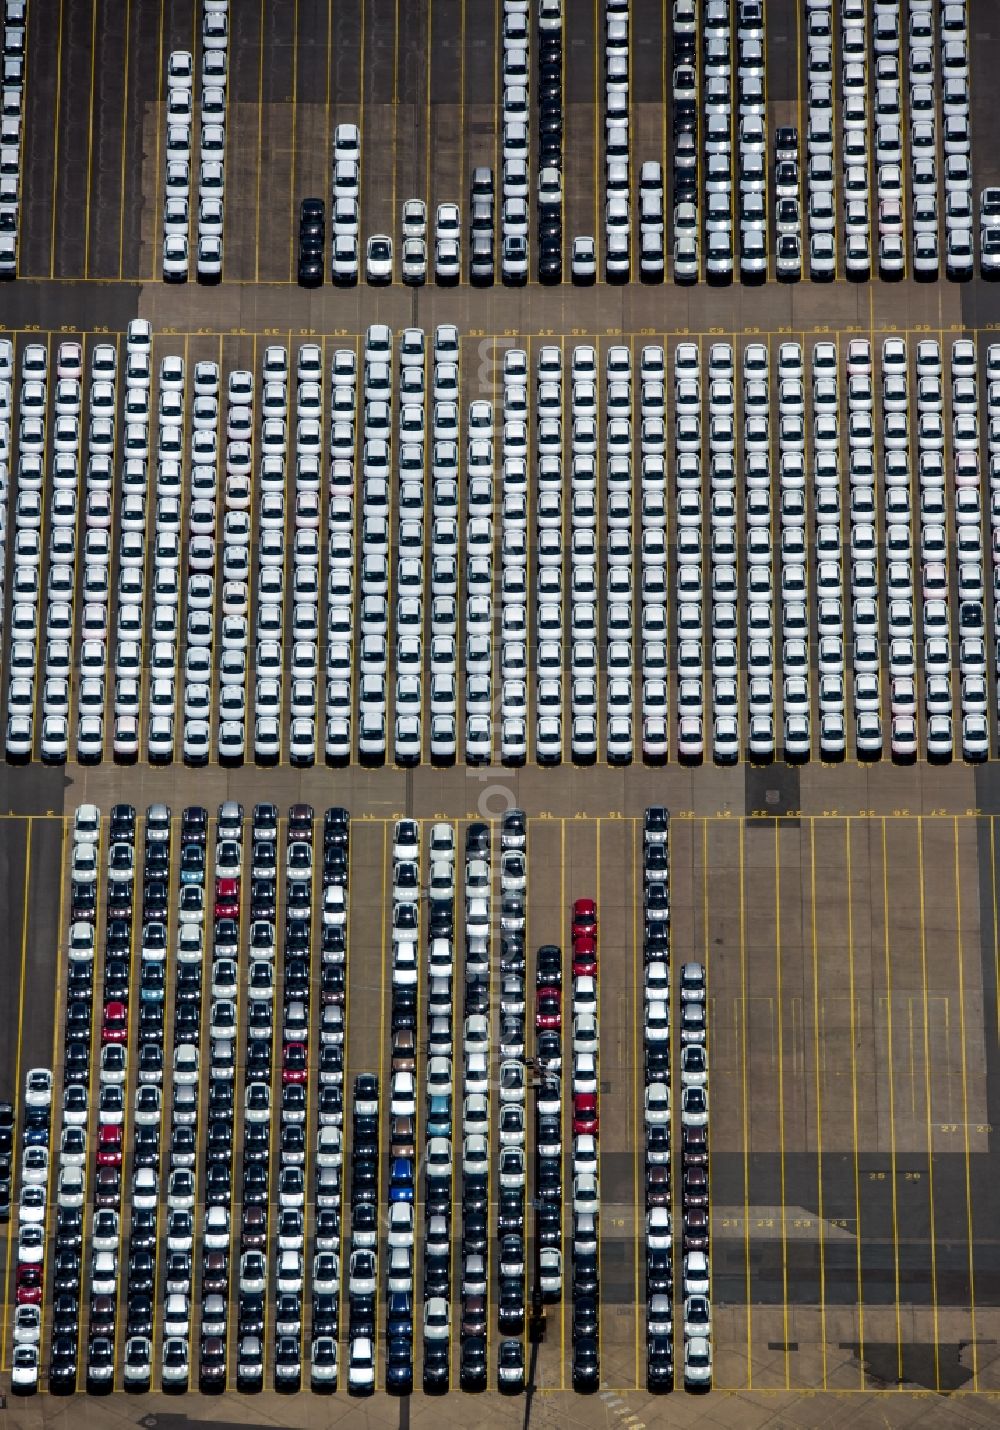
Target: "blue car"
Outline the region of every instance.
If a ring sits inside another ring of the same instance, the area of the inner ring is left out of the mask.
[[[414,1199],[414,1169],[412,1160],[408,1158],[393,1158],[391,1162],[389,1190],[389,1202],[407,1202],[412,1203]]]

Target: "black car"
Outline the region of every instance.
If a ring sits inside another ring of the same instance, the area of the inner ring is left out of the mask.
[[[276,833],[279,815],[278,807],[272,803],[261,802],[254,805],[252,819],[254,836],[272,835],[273,838]]]
[[[592,1391],[598,1387],[600,1370],[598,1348],[596,1336],[588,1335],[577,1338],[574,1345],[572,1374],[574,1391]]]
[[[574,1299],[573,1306],[573,1314],[572,1333],[574,1341],[583,1338],[591,1338],[596,1337],[598,1324],[598,1312],[596,1299],[593,1295],[582,1294]]]
[[[499,1281],[498,1323],[502,1333],[516,1335],[523,1331],[525,1309],[523,1281],[518,1277],[501,1277]]]
[[[445,1340],[424,1340],[423,1385],[425,1392],[443,1392],[449,1389],[449,1343]]]
[[[378,1164],[375,1158],[367,1157],[354,1163],[352,1170],[352,1201],[376,1202],[378,1194]]]
[[[670,1251],[660,1248],[647,1250],[646,1286],[647,1290],[647,1299],[657,1294],[672,1295],[673,1288],[672,1264]]]
[[[474,1213],[485,1213],[488,1206],[488,1182],[485,1174],[476,1173],[463,1175],[462,1197],[463,1215],[467,1218]]]
[[[572,1266],[572,1292],[574,1299],[583,1295],[592,1295],[596,1297],[599,1293],[599,1271],[596,1254],[589,1252],[574,1256]]]
[[[562,979],[562,960],[561,949],[555,945],[543,945],[538,948],[536,966],[536,985],[560,986]]]
[[[463,1255],[476,1254],[485,1254],[488,1240],[487,1216],[481,1211],[475,1211],[467,1214],[463,1219],[462,1238],[462,1249]]]
[[[156,1213],[151,1209],[134,1209],[132,1213],[129,1235],[129,1251],[154,1251],[157,1243],[157,1230]]]
[[[252,1080],[269,1077],[272,1059],[270,1041],[254,1039],[248,1044],[246,1056],[246,1076]]]
[[[160,1159],[159,1132],[155,1126],[140,1125],[136,1127],[133,1140],[133,1150],[134,1164],[139,1167],[158,1167]]]
[[[199,843],[204,845],[207,836],[208,820],[208,812],[204,807],[192,806],[184,809],[182,813],[181,830],[182,844]]]
[[[316,1293],[312,1300],[312,1318],[311,1325],[313,1337],[322,1335],[339,1336],[339,1297],[332,1293]]]
[[[325,886],[346,886],[348,873],[347,854],[345,846],[337,843],[327,843],[324,848],[323,879]]]
[[[56,1250],[80,1251],[82,1247],[83,1231],[83,1213],[81,1208],[59,1208],[56,1229]]]
[[[407,1293],[394,1292],[389,1294],[386,1307],[386,1318],[387,1334],[388,1338],[401,1337],[412,1342],[413,1330],[413,1307],[412,1296]]]
[[[474,821],[467,826],[465,846],[467,858],[474,858],[488,855],[490,846],[490,830],[489,825],[481,821]]]
[[[308,963],[301,957],[286,958],[284,974],[284,988],[286,1001],[308,998],[309,990],[309,970]]]
[[[64,1081],[66,1086],[88,1086],[90,1074],[90,1053],[89,1044],[78,1039],[67,1042],[66,1046],[64,1068]]]
[[[52,1325],[53,1335],[66,1334],[76,1334],[79,1328],[80,1318],[80,1308],[78,1300],[75,1296],[66,1293],[62,1293],[54,1298],[52,1310]]]
[[[276,916],[276,889],[275,880],[268,878],[259,878],[251,880],[250,899],[250,915],[253,920],[260,920],[273,921]]]
[[[255,1293],[241,1292],[239,1298],[238,1321],[240,1335],[262,1335],[264,1327],[264,1300],[263,1293]]]
[[[161,879],[148,877],[144,880],[143,899],[143,921],[159,921],[166,917],[168,902],[168,891],[166,882]]]
[[[77,1370],[77,1335],[63,1333],[53,1336],[52,1340],[49,1373],[49,1387],[52,1392],[60,1394],[73,1394],[76,1388]]]
[[[74,1251],[56,1251],[54,1261],[54,1289],[55,1293],[64,1292],[75,1295],[79,1293],[81,1262],[80,1255]]]
[[[647,1358],[646,1367],[647,1389],[651,1391],[667,1391],[673,1389],[673,1357],[670,1337],[663,1335],[651,1335],[647,1345]]]
[[[293,954],[302,957],[308,957],[310,945],[310,923],[307,918],[286,923],[284,948],[286,957]]]
[[[536,1224],[539,1243],[542,1247],[559,1247],[562,1240],[561,1209],[558,1204],[549,1203],[541,1205],[538,1209],[536,1215]]]
[[[152,1294],[154,1289],[154,1280],[156,1267],[153,1254],[148,1250],[134,1251],[130,1254],[128,1264],[128,1280],[129,1294]]]
[[[349,1319],[351,1336],[360,1335],[374,1337],[375,1331],[375,1319],[376,1309],[374,1296],[367,1294],[362,1295],[351,1293],[349,1297]]]
[[[477,1392],[486,1389],[486,1342],[484,1336],[477,1335],[464,1337],[461,1344],[460,1385],[463,1390]]]
[[[233,1084],[230,1079],[209,1078],[209,1116],[232,1116],[234,1099]]]
[[[268,1198],[268,1190],[269,1180],[267,1170],[264,1166],[255,1163],[244,1166],[243,1175],[243,1190],[242,1199],[244,1203],[252,1205],[266,1205]]]
[[[79,884],[75,882],[71,886],[71,917],[73,921],[84,921],[94,923],[96,919],[97,896],[95,884]]]
[[[499,1193],[498,1208],[498,1232],[502,1235],[508,1233],[523,1233],[524,1225],[524,1203],[523,1192],[517,1188],[502,1188]]]
[[[205,1191],[205,1201],[207,1206],[228,1206],[231,1199],[231,1186],[232,1180],[231,1161],[220,1162],[210,1163],[207,1169]]]
[[[409,1394],[412,1389],[413,1374],[412,1361],[412,1338],[401,1336],[391,1336],[388,1341],[386,1363],[386,1387],[388,1391],[398,1394]]]

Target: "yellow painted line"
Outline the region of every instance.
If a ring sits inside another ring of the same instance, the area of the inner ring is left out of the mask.
[[[560,1372],[559,1383],[562,1390],[566,1389],[565,1371],[566,1367],[566,1309],[567,1305],[566,1280],[570,1259],[566,1252],[567,1244],[571,1245],[572,1237],[565,1224],[568,1216],[572,1228],[572,1208],[564,1210],[561,1229],[563,1240],[562,1269],[562,1293],[559,1304],[560,1316]],[[566,826],[564,818],[560,823],[560,907],[559,925],[561,930],[565,930],[567,921],[566,886]],[[560,1085],[561,1143],[565,1160],[567,1118],[566,1114],[565,1073],[560,1073]],[[567,941],[560,936],[560,947],[567,948]]]
[[[59,127],[61,111],[63,37],[64,0],[59,0],[59,22],[56,61],[55,110],[53,125],[53,163],[52,206],[50,232],[50,279],[55,278],[56,242],[56,223],[58,211],[59,145]]]
[[[752,1389],[752,1322],[749,1196],[750,1156],[747,1050],[748,1040],[747,1017],[747,990],[746,973],[747,963],[745,877],[745,822],[741,821],[739,843],[739,876],[740,1010],[741,1083],[744,1201],[744,1238],[747,1370],[746,1384],[748,1389]]]
[[[460,0],[460,23],[459,56],[460,79],[459,88],[459,117],[458,136],[459,142],[457,188],[456,201],[460,207],[464,207],[465,193],[465,87],[466,70],[465,61],[466,39],[466,0]],[[463,263],[458,282],[463,283],[465,276]]]
[[[930,1228],[929,1244],[930,1248],[932,1307],[933,1311],[935,1388],[940,1390],[940,1341],[939,1337],[935,1210],[934,1203],[934,1179],[931,1086],[930,1070],[931,1066],[929,1015],[930,986],[928,981],[927,964],[924,872],[923,821],[922,816],[917,817],[918,884],[920,919],[920,949],[924,1012],[923,1025],[923,1051],[925,1082],[927,1144],[927,1170]]]
[[[854,1182],[858,1336],[858,1365],[861,1389],[865,1389],[864,1324],[865,1308],[862,1279],[862,1234],[859,1157],[857,1043],[856,1015],[857,1011],[855,983],[851,820],[848,816],[844,821],[847,893],[846,906],[848,939],[851,1048],[851,1083],[853,1150],[853,1178]],[[815,819],[810,822],[815,828]]]
[[[998,900],[996,862],[995,816],[990,816],[989,823],[991,871],[991,888],[992,896],[994,965],[995,987],[1000,991],[1000,922],[998,922]],[[1000,1042],[1000,997],[996,998],[997,1038]]]
[[[966,1028],[965,979],[959,846],[959,826],[956,818],[953,823],[957,961],[957,969],[962,1055],[962,1104],[963,1110],[965,1205],[968,1242],[968,1271],[971,1333],[970,1334],[973,1389],[979,1389],[979,1369],[975,1288],[974,1247],[975,1243],[972,1212],[971,1157],[969,1141],[968,1067]]]

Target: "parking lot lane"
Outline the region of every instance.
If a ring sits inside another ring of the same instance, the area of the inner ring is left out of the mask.
[[[258,95],[257,175],[256,202],[256,264],[254,276],[256,282],[289,282],[289,235],[294,225],[288,197],[293,154],[294,12],[289,0],[262,0],[262,45]]]
[[[295,10],[293,152],[290,174],[291,201],[287,224],[292,266],[290,276],[294,279],[297,260],[297,224],[298,206],[302,198],[315,195],[328,204],[330,184],[329,109],[333,23],[332,0],[296,0]]]
[[[572,1388],[573,1355],[572,1326],[573,1305],[572,1290],[573,1206],[572,1112],[573,1102],[572,1010],[573,990],[571,925],[573,904],[577,898],[593,898],[597,903],[599,960],[606,945],[619,951],[621,914],[610,910],[612,925],[610,936],[605,933],[603,906],[600,901],[601,845],[602,819],[562,819],[560,841],[565,880],[563,907],[563,1127],[563,1265],[564,1277],[560,1331],[563,1360],[561,1386]],[[621,1234],[623,1228],[615,1228],[613,1210],[608,1204],[609,1194],[617,1184],[608,1161],[608,1107],[601,1095],[598,1104],[602,1118],[600,1174],[601,1209],[599,1247],[599,1279],[602,1306],[608,1290],[604,1277],[610,1237]],[[620,1081],[613,1073],[609,1079],[609,1050],[603,1013],[606,999],[601,996],[599,961],[598,1006],[599,1049],[598,1056],[599,1089],[602,1094],[609,1081]],[[621,876],[615,870],[617,886],[621,889]],[[602,1363],[602,1379],[607,1379]],[[616,1257],[611,1253],[612,1268]],[[609,886],[609,903],[613,901]]]
[[[389,1133],[389,1086],[385,1074],[384,1046],[391,907],[391,871],[392,825],[388,819],[352,818],[350,859],[352,897],[349,912],[350,922],[347,975],[350,1004],[350,1017],[344,1063],[344,1173],[348,1176],[353,1143],[352,1128],[353,1085],[359,1072],[377,1073],[379,1077],[382,1128]],[[348,1363],[349,1319],[346,1268],[341,1320],[341,1355],[344,1366]],[[380,1172],[388,1147],[387,1137],[379,1160]],[[376,1328],[384,1325],[376,1308]],[[351,1229],[345,1224],[345,1242]]]
[[[602,1381],[615,1386],[637,1385],[636,1344],[642,1312],[635,1295],[640,1268],[637,1263],[636,1216],[644,1197],[635,1153],[642,1139],[636,1077],[641,1078],[641,1045],[636,1035],[635,1014],[641,994],[636,918],[642,897],[641,831],[633,820],[600,818],[590,822],[596,829],[596,872],[595,893],[599,917],[600,1107],[601,1124],[600,1149],[601,1234],[600,1243],[600,1349]]]
[[[423,196],[427,186],[424,171],[427,146],[424,131],[425,96],[428,78],[425,74],[424,58],[427,44],[427,5],[421,0],[398,0],[398,21],[394,15],[394,24],[398,24],[396,76],[396,95],[395,164],[394,168],[395,198],[393,226],[393,245],[400,245],[399,215],[406,198]]]
[[[245,0],[244,4],[231,7],[230,64],[227,91],[226,138],[226,186],[223,275],[226,281],[253,281],[257,271],[257,252],[260,136],[262,115],[260,107],[264,62],[263,39],[266,1]],[[284,223],[269,219],[267,227],[286,232]],[[269,203],[271,194],[264,193]]]
[[[440,202],[462,202],[461,145],[464,51],[464,13],[467,0],[428,0],[429,64],[428,115],[428,250],[432,256],[434,235],[434,212]]]
[[[549,818],[531,818],[528,823],[527,852],[526,928],[530,941],[526,937],[526,1054],[529,1059],[534,1056],[535,1040],[534,1013],[536,954],[540,945],[548,943],[563,945],[563,909],[566,893],[565,866],[563,854],[563,821]],[[561,1305],[557,1303],[545,1306],[545,1333],[537,1354],[534,1383],[536,1388],[558,1389],[562,1382]],[[525,1245],[526,1258],[525,1305],[527,1316],[534,1279],[535,1221],[533,1215],[533,1197],[535,1190],[536,1101],[529,1088],[529,1096],[526,1104],[527,1164]],[[570,985],[564,948],[564,996]],[[564,1204],[564,1222],[571,1217]],[[564,1280],[564,1296],[568,1283]],[[564,1032],[564,1060],[566,1055]]]
[[[0,827],[0,911],[7,934],[8,955],[0,965],[0,993],[3,1007],[9,1011],[10,1036],[4,1038],[0,1050],[0,1073],[3,1098],[19,1103],[25,1029],[25,999],[28,977],[28,903],[31,869],[31,837],[34,820],[9,818]]]
[[[85,239],[84,276],[111,279],[119,277],[120,236],[126,196],[123,186],[123,141],[124,105],[127,95],[129,51],[129,0],[94,0],[92,27],[94,74],[92,101],[87,133],[88,191],[87,228]],[[141,192],[137,187],[133,192],[136,197]]]
[[[747,1384],[747,1327],[743,1324],[747,1297],[743,1207],[745,1194],[743,1067],[741,1013],[743,999],[741,945],[740,858],[743,839],[742,820],[674,820],[670,832],[671,945],[674,982],[671,1049],[673,1098],[680,1101],[679,981],[681,964],[692,960],[705,964],[708,1007],[708,1050],[710,1073],[709,1182],[714,1252],[712,1261],[713,1301],[727,1307],[727,1334],[718,1338],[720,1384],[737,1386]],[[680,1184],[675,1188],[675,1217],[681,1226],[683,1211]],[[679,1157],[674,1172],[681,1177]]]
[[[778,821],[754,820],[746,824],[744,897],[747,916],[747,1055],[752,1098],[750,1105],[749,1229],[753,1267],[751,1290],[754,1306],[750,1375],[757,1388],[790,1388],[790,1367],[787,1348],[788,1262],[784,1224],[786,1053],[786,1031],[782,979],[781,838]],[[782,1349],[777,1355],[768,1348],[776,1342]]]
[[[28,13],[27,47],[23,101],[22,161],[18,243],[19,247],[18,266],[20,276],[48,275],[50,268],[50,247],[54,216],[52,199],[56,157],[57,127],[53,122],[53,113],[59,110],[59,81],[65,0],[59,0],[58,8],[33,7]]]
[[[816,1148],[816,1196],[803,1204],[808,1217],[815,1210],[815,1225],[804,1228],[818,1243],[821,1377],[823,1385],[857,1390],[861,1360],[839,1355],[831,1342],[863,1343],[863,1312],[860,1247],[857,1231],[860,1197],[857,1138],[857,1071],[853,908],[850,897],[849,820],[809,820],[809,950],[805,983],[806,1021],[810,1029],[805,1051],[805,1076],[815,1084],[815,1105],[805,1129],[807,1141]]]
[[[59,87],[62,99],[56,115],[58,154],[55,188],[52,198],[53,250],[51,264],[52,276],[79,278],[84,276],[89,214],[90,150],[90,118],[93,99],[93,34],[96,0],[68,0],[65,13]]]
[[[502,124],[498,86],[496,36],[497,8],[493,0],[465,0],[464,105],[462,151],[463,158],[460,184],[462,205],[468,205],[472,170],[479,165],[494,166],[495,132]],[[495,192],[498,196],[502,193],[501,175],[495,174]],[[533,52],[529,46],[529,66]],[[531,46],[537,43],[532,35]]]
[[[599,57],[596,35],[598,20],[596,4],[583,2],[573,10],[573,23],[563,27],[563,60],[564,132],[563,155],[564,187],[563,208],[564,230],[564,280],[569,282],[573,238],[583,234],[592,234],[595,230],[597,200],[593,192],[600,155],[595,152],[595,127],[599,97],[595,87]]]
[[[157,175],[153,172],[155,142],[154,135],[158,126],[157,100],[162,67],[159,42],[162,7],[158,0],[127,0],[128,45],[124,75],[119,162],[121,167],[117,278],[121,279],[142,277],[151,271],[153,250],[149,240],[159,220],[155,196],[158,192]]]
[[[391,235],[398,247],[394,210],[397,164],[395,140],[398,124],[395,102],[397,87],[399,33],[396,0],[364,0],[363,15],[365,42],[361,131],[361,203],[359,240],[364,262],[364,244],[373,233]]]

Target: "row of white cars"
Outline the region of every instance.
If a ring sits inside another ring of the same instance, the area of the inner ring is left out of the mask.
[[[191,183],[194,166],[194,59],[189,51],[172,51],[167,62],[167,115],[163,225],[162,272],[165,282],[186,281],[194,255],[198,281],[217,281],[222,274],[229,30],[229,0],[202,0],[201,43],[202,47],[199,145],[197,155],[197,188]],[[195,241],[192,255],[192,228]]]
[[[0,278],[14,278],[17,272],[20,195],[21,158],[23,133],[27,0],[4,0],[2,47],[2,102],[0,106]]]
[[[849,276],[866,279],[875,268],[885,278],[901,277],[906,270],[906,233],[912,229],[912,264],[916,276],[936,278],[940,267],[940,199],[943,179],[946,273],[953,280],[971,277],[975,264],[969,93],[968,21],[965,0],[934,6],[931,0],[912,0],[905,13],[889,0],[841,0],[837,41],[833,0],[810,0],[806,20],[808,100],[806,187],[810,230],[810,266],[813,278],[832,279],[837,267],[837,187],[843,195],[844,265]],[[840,83],[842,130],[839,153],[835,143],[833,90]],[[903,105],[903,28],[907,30],[908,105]],[[904,173],[904,154],[909,149],[909,171]]]

